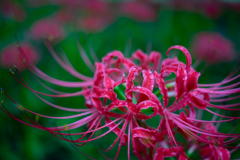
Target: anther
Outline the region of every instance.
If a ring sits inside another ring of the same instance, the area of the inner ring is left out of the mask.
[[[17,70],[19,70],[19,68],[15,65],[12,66]]]
[[[4,89],[2,88],[1,89],[0,87],[1,91],[2,96],[4,93]]]
[[[2,99],[1,103],[1,107],[3,105],[4,101]]]
[[[20,105],[19,104],[16,106],[19,110],[23,111],[25,109]]]
[[[64,128],[65,130],[69,130],[69,126],[68,128],[67,124],[64,124]]]
[[[16,74],[11,70],[13,69],[9,69],[9,73],[12,75]]]
[[[17,47],[19,47],[21,46],[17,43],[15,43],[13,44]]]
[[[38,122],[39,122],[39,115],[36,115],[35,117],[35,121]]]

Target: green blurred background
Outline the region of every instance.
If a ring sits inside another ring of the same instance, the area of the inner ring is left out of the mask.
[[[93,76],[93,74],[83,62],[77,51],[76,40],[75,35],[89,56],[92,49],[96,53],[98,58],[100,59],[109,52],[115,50],[119,50],[130,56],[136,49],[142,49],[146,54],[153,50],[161,52],[163,58],[167,58],[165,54],[168,48],[174,45],[182,45],[190,49],[194,35],[202,31],[217,32],[221,34],[226,38],[232,41],[236,57],[232,61],[213,65],[209,64],[204,70],[206,63],[202,61],[196,70],[203,73],[198,83],[211,83],[218,82],[225,78],[238,62],[240,47],[240,3],[236,2],[216,1],[209,1],[220,8],[216,14],[207,14],[206,8],[201,8],[199,4],[193,1],[179,1],[174,5],[171,4],[175,1],[140,1],[144,3],[151,3],[156,14],[154,19],[142,21],[129,16],[120,10],[116,9],[124,1],[104,1],[110,4],[107,9],[110,9],[106,14],[114,16],[110,22],[102,22],[105,24],[103,28],[99,30],[88,31],[86,28],[76,25],[75,20],[90,14],[86,8],[79,8],[75,7],[72,14],[74,20],[67,21],[60,23],[65,35],[53,43],[57,52],[64,50],[74,67],[84,75]],[[37,66],[50,76],[64,80],[75,81],[79,81],[65,71],[54,61],[42,40],[33,39],[30,32],[31,28],[36,21],[46,18],[54,19],[54,15],[63,10],[69,12],[69,6],[59,1],[40,1],[21,0],[17,1],[0,2],[1,7],[0,24],[0,52],[7,46],[15,43],[17,37],[20,43],[30,43],[35,49],[40,56]],[[0,112],[0,159],[5,160],[63,160],[88,159],[68,143],[53,136],[47,132],[26,126],[14,120],[2,112]],[[43,114],[48,113],[54,116],[65,116],[65,113],[49,107],[34,96],[34,94],[17,82],[8,72],[8,68],[4,67],[0,67],[0,87],[4,88],[5,92],[17,102],[29,109]],[[79,148],[80,151],[97,159],[105,159],[100,153],[99,149],[108,147],[115,138],[114,134],[109,134],[103,138],[87,145]],[[51,102],[63,106],[69,106],[72,108],[84,108],[84,97],[64,98],[45,98]],[[23,70],[22,75],[32,88],[41,91],[46,92],[32,76],[28,70]],[[1,99],[12,114],[21,119],[23,118],[12,102],[5,96],[1,95]],[[232,128],[236,126],[236,123],[232,123],[220,128],[222,132],[229,132]],[[55,89],[70,92],[78,91],[78,89],[64,88],[59,87],[46,83]],[[126,159],[127,153],[126,147],[124,146],[118,159]],[[16,5],[24,12],[23,17],[19,19],[20,12],[14,12]],[[113,158],[116,152],[116,147],[113,150],[105,154]],[[240,158],[240,152],[235,152],[230,159]],[[177,52],[175,52],[179,59],[185,62],[185,57]],[[51,120],[42,120],[47,126]],[[68,123],[59,120],[58,125]],[[87,129],[83,127],[78,131],[83,131]],[[132,153],[131,154],[131,159],[136,159]],[[229,113],[235,117],[237,113]],[[237,127],[238,134],[240,131],[240,127]],[[205,119],[212,119],[206,115]],[[193,63],[197,60],[193,58]],[[5,9],[6,3],[9,3]]]

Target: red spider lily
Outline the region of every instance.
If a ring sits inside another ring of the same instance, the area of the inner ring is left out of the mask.
[[[1,65],[2,67],[7,68],[12,67],[14,65],[18,66],[19,69],[22,70],[26,67],[25,66],[23,62],[22,63],[22,58],[20,54],[18,54],[18,50],[16,46],[12,44],[2,49],[0,57]],[[38,62],[40,58],[40,56],[30,44],[25,43],[23,44],[22,45],[22,49],[24,50],[25,54],[25,58],[30,62],[34,64]]]
[[[219,63],[223,62],[227,62],[233,59],[234,55],[234,50],[233,43],[229,40],[224,37],[219,33],[209,32],[201,32],[194,36],[192,47],[192,52],[195,58],[196,57],[198,59],[203,60],[210,63],[211,64]]]
[[[230,160],[230,148],[235,149],[239,147],[232,147],[228,145],[240,139],[240,133],[219,133],[211,123],[221,123],[240,119],[240,117],[233,117],[217,113],[210,110],[213,108],[220,110],[240,111],[240,109],[232,108],[239,105],[239,103],[227,105],[219,105],[218,102],[228,102],[237,99],[239,96],[228,98],[225,97],[240,92],[240,88],[236,88],[240,82],[229,85],[225,85],[240,77],[239,75],[233,78],[231,74],[220,83],[212,84],[198,84],[198,80],[200,73],[196,72],[191,66],[192,60],[190,54],[187,49],[181,46],[173,46],[167,50],[167,55],[173,49],[177,49],[183,52],[186,58],[186,64],[180,61],[176,58],[163,60],[160,68],[160,64],[161,56],[159,52],[153,51],[148,55],[139,50],[134,53],[131,58],[127,58],[119,51],[112,51],[102,58],[102,62],[95,62],[95,69],[79,43],[78,45],[82,57],[88,67],[93,70],[94,74],[93,78],[84,75],[76,71],[65,56],[62,60],[54,51],[49,42],[45,43],[54,59],[68,72],[73,76],[83,80],[80,82],[72,82],[59,80],[49,76],[36,67],[34,64],[27,60],[25,64],[28,69],[32,72],[37,80],[41,79],[50,83],[64,87],[79,87],[83,90],[73,93],[65,93],[54,90],[40,82],[40,84],[54,94],[46,94],[32,89],[21,76],[20,72],[21,81],[17,78],[12,70],[9,71],[13,77],[37,96],[41,100],[45,103],[54,108],[69,112],[80,112],[70,116],[60,117],[56,117],[39,114],[22,107],[4,92],[3,93],[17,105],[21,112],[28,122],[19,119],[13,115],[4,107],[2,102],[2,110],[7,114],[18,121],[33,127],[45,130],[57,137],[72,143],[77,146],[82,146],[89,142],[100,138],[111,132],[117,136],[114,142],[104,151],[109,151],[118,143],[118,149],[114,159],[117,159],[123,145],[127,145],[128,151],[128,159],[130,159],[130,143],[132,143],[132,148],[133,152],[138,159],[145,160],[162,160],[166,157],[176,157],[180,160],[184,160],[189,159],[187,154],[191,154],[194,151],[200,153],[203,158]],[[44,99],[40,95],[52,97],[63,97],[84,96],[86,108],[75,109],[56,105]],[[82,117],[76,121],[68,124],[56,127],[46,127],[28,117],[26,112],[36,115],[38,118],[67,119]],[[212,114],[216,117],[226,118],[226,120],[217,120],[208,121],[197,118],[197,112],[201,113],[203,110]],[[158,126],[156,128],[152,127],[146,120],[159,116]],[[88,130],[84,132],[75,132],[75,129],[83,126],[87,126]],[[95,133],[104,128],[108,128],[108,131],[94,137]],[[178,140],[175,135],[179,133],[185,138],[185,143]],[[25,58],[25,53],[21,46],[19,49],[20,54]],[[166,79],[174,73],[175,78],[168,80]],[[168,100],[175,97],[175,101],[171,104]],[[151,111],[148,115],[146,110]],[[86,138],[90,133],[90,137]]]

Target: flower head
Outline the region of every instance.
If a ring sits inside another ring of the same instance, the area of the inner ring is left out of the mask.
[[[54,94],[48,94],[37,91],[31,88],[21,76],[22,80],[20,80],[10,71],[11,75],[36,95],[41,100],[50,106],[68,112],[74,112],[72,116],[56,117],[39,114],[28,110],[11,99],[18,107],[28,122],[23,121],[15,117],[2,105],[2,110],[7,114],[19,121],[30,126],[48,131],[55,136],[72,143],[77,146],[82,146],[89,142],[100,138],[112,132],[117,136],[114,142],[104,151],[109,151],[118,143],[119,143],[115,159],[117,159],[122,146],[127,145],[128,151],[128,159],[130,159],[130,142],[132,145],[132,150],[136,157],[140,159],[147,159],[162,160],[166,157],[176,157],[181,160],[184,160],[195,151],[199,152],[203,158],[221,157],[223,159],[230,160],[230,153],[227,145],[239,139],[240,133],[231,134],[218,132],[216,127],[211,123],[221,123],[239,119],[240,117],[233,117],[220,114],[211,110],[212,108],[222,110],[239,111],[240,109],[231,108],[239,105],[238,103],[229,105],[221,105],[217,102],[227,102],[238,98],[239,96],[231,98],[225,98],[226,96],[240,92],[240,88],[235,88],[240,83],[222,86],[240,77],[239,75],[235,77],[228,77],[220,83],[203,85],[198,83],[198,79],[200,74],[191,67],[192,61],[190,54],[186,48],[177,45],[169,48],[166,54],[168,55],[171,50],[176,49],[182,51],[186,58],[186,64],[180,61],[176,58],[168,58],[163,60],[160,68],[161,56],[159,52],[153,51],[148,55],[139,50],[133,53],[132,58],[127,58],[119,51],[112,51],[102,58],[102,62],[95,62],[95,69],[79,42],[78,46],[80,53],[86,64],[94,73],[93,78],[85,76],[75,70],[66,57],[62,59],[57,56],[50,43],[46,42],[47,47],[54,58],[64,69],[72,75],[82,80],[81,82],[72,82],[59,80],[51,77],[44,73],[33,64],[26,60],[26,67],[39,78],[55,85],[72,88],[79,87],[83,89],[74,93],[65,93],[54,90],[41,83],[40,84]],[[85,99],[85,108],[79,108],[75,109],[56,105],[44,99],[40,95],[55,97],[64,97],[83,96]],[[62,119],[70,119],[79,118],[71,123],[55,127],[46,127],[28,118],[23,112],[29,112],[41,118]],[[228,118],[225,120],[211,121],[199,119],[203,110],[217,117]],[[153,127],[147,120],[157,116],[157,126]],[[89,127],[85,132],[76,132],[76,129],[83,126]],[[108,127],[108,131],[96,136],[95,132]],[[180,142],[176,137],[179,132],[184,138],[184,142]],[[20,53],[24,56],[24,50],[19,46]],[[173,99],[173,103],[168,100]],[[174,75],[173,78],[168,78]],[[6,96],[10,97],[4,92]]]

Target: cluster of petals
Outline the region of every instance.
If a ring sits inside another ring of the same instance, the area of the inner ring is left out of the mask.
[[[191,66],[192,60],[190,54],[186,48],[177,45],[169,48],[166,54],[168,55],[171,50],[176,49],[180,50],[186,56],[186,64],[180,61],[176,58],[168,58],[161,61],[161,54],[156,51],[152,51],[149,56],[140,50],[135,51],[130,58],[126,58],[120,51],[112,51],[102,58],[100,63],[95,55],[95,68],[83,49],[80,49],[81,55],[86,64],[94,73],[93,78],[84,75],[76,71],[65,55],[61,59],[54,50],[49,42],[45,42],[52,56],[59,64],[62,67],[73,76],[81,79],[81,82],[74,82],[64,81],[50,77],[39,69],[32,63],[27,60],[25,64],[28,69],[33,73],[38,80],[40,79],[58,86],[73,88],[82,88],[82,90],[72,93],[68,93],[56,90],[42,83],[39,84],[53,93],[48,94],[37,91],[30,87],[22,77],[20,73],[21,80],[16,77],[12,70],[10,72],[13,77],[32,92],[42,101],[50,106],[65,112],[71,112],[76,113],[70,116],[60,117],[48,116],[33,112],[22,106],[9,97],[5,91],[2,92],[13,101],[26,119],[26,121],[19,119],[10,113],[2,103],[2,110],[7,114],[18,121],[27,125],[50,132],[54,136],[67,141],[77,146],[82,146],[89,142],[100,138],[110,133],[114,133],[116,137],[115,141],[104,151],[108,151],[117,146],[117,152],[114,159],[118,157],[121,147],[126,145],[128,150],[127,156],[130,160],[130,149],[139,160],[162,160],[166,157],[175,157],[181,160],[186,160],[191,152],[198,152],[203,159],[213,159],[230,160],[230,153],[229,149],[237,149],[228,145],[240,139],[240,133],[220,133],[214,123],[222,123],[232,121],[240,118],[219,114],[210,109],[215,108],[221,110],[239,111],[240,109],[232,108],[239,105],[238,103],[229,105],[219,105],[219,103],[232,101],[240,96],[227,98],[227,96],[240,92],[240,88],[236,88],[240,83],[225,85],[240,77],[239,75],[235,77],[231,74],[220,83],[212,84],[199,84],[198,80],[200,73],[194,70]],[[58,98],[66,97],[83,96],[85,99],[85,108],[73,108],[56,105],[46,100],[41,96],[46,96]],[[79,119],[71,123],[55,127],[47,127],[28,117],[25,111],[35,115],[40,119],[48,118],[57,120],[77,118]],[[201,120],[201,114],[197,114],[203,110],[210,113],[215,117],[220,117],[220,120]],[[155,128],[146,121],[156,116],[160,118]],[[84,132],[76,132],[76,129],[86,125],[88,129]],[[176,134],[181,134],[186,143],[181,142],[176,138]],[[94,133],[106,127],[109,130],[98,135]],[[19,46],[19,52],[24,56],[24,50]],[[146,114],[146,110],[150,110],[151,114]],[[168,99],[174,99],[173,104]],[[174,78],[168,78],[173,75]]]
[[[198,59],[214,64],[218,63],[231,61],[234,57],[234,46],[232,42],[228,39],[227,39],[219,33],[217,32],[201,32],[197,34],[196,34],[192,42],[192,53],[196,59]]]

